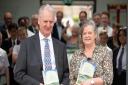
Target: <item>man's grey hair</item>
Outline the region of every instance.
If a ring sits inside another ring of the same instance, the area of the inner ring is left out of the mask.
[[[46,5],[42,5],[39,10],[38,13],[39,17],[41,13],[45,11],[48,11],[52,13],[54,17],[55,15],[56,17],[56,13],[55,10],[51,5],[47,4]]]
[[[33,19],[36,18],[38,19],[38,14],[33,14],[31,18]]]

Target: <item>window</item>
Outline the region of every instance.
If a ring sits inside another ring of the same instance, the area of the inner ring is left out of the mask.
[[[79,13],[82,9],[83,10],[87,12],[87,17],[88,19],[92,18],[92,15],[96,8],[96,6],[95,8],[96,2],[95,4],[96,0],[72,0],[72,1],[71,5],[67,4],[65,5],[64,1],[60,0],[43,0],[39,1],[42,2],[39,4],[43,5],[41,4],[50,4],[54,7],[56,7],[54,8],[58,11],[63,11],[64,15],[64,17],[70,18],[69,17],[73,19],[75,21],[73,22],[78,22],[79,20]]]

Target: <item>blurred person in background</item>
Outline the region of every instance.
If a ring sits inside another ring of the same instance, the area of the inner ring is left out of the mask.
[[[27,31],[25,27],[19,27],[18,32],[18,39],[20,42],[20,43],[27,38]],[[20,48],[20,44],[16,45],[14,45],[12,55],[12,61],[15,65],[19,52]]]
[[[24,16],[25,22],[27,23],[25,23],[27,28],[28,28],[30,24],[30,20],[28,16]]]
[[[93,15],[93,20],[95,23],[97,28],[100,26],[101,22],[101,18],[100,13],[96,13],[94,14]]]
[[[79,43],[80,45],[79,41],[80,43],[79,38],[79,30],[80,30],[79,26],[75,25],[72,26],[66,29],[63,35],[66,42],[67,52],[68,62],[70,65],[70,61],[74,52],[79,49]]]
[[[99,36],[100,31],[105,30],[107,31],[108,37],[111,37],[112,35],[112,27],[110,25],[110,16],[108,12],[102,12],[101,15],[101,25],[102,26],[98,27],[98,32],[97,30]]]
[[[2,37],[3,41],[8,38],[10,37],[10,35],[8,31],[8,27],[12,22],[13,24],[13,17],[11,12],[7,11],[8,12],[5,12],[3,17],[4,21],[4,23],[1,27],[0,30],[3,36]]]
[[[14,45],[18,45],[20,42],[17,38],[17,32],[18,28],[16,23],[11,23],[8,27],[8,31],[10,35],[10,38],[8,38],[4,41],[3,42],[2,46],[1,46],[7,53],[10,66],[9,67],[10,77],[11,75],[10,80],[10,85],[15,85],[16,83],[13,76],[13,72],[14,64],[12,62],[12,53]]]
[[[39,28],[38,21],[38,16],[39,15],[36,14],[32,15],[31,20],[31,24],[28,28],[29,30],[35,34],[38,33]]]
[[[8,31],[10,35],[10,38],[8,38],[4,41],[3,42],[2,47],[5,51],[6,49],[6,51],[9,57],[10,55],[11,57],[12,51],[12,49],[14,45],[19,44],[19,40],[17,38],[17,32],[18,28],[16,23],[13,23],[8,26]]]
[[[27,25],[26,18],[24,17],[20,17],[18,20],[18,26],[21,27],[25,27],[27,30],[28,37],[30,37],[34,35],[34,33],[29,30]]]
[[[120,30],[119,28],[118,37],[119,43],[119,47],[115,48],[113,52],[113,62],[114,76],[113,85],[126,85],[126,56],[127,58],[126,54],[126,50],[127,36],[127,29],[121,28]]]
[[[107,44],[108,40],[107,30],[106,32],[106,30],[102,30],[99,34],[100,41],[98,42],[100,42],[99,45],[106,47],[108,50],[110,55],[113,56],[113,52],[111,48],[109,48]]]
[[[9,79],[10,81],[9,76],[9,71],[8,67],[9,67],[8,57],[6,51],[1,48],[2,40],[2,34],[0,31],[0,85],[10,85],[10,83]]]
[[[28,27],[26,25],[26,21],[24,17],[20,17],[18,20],[18,27],[23,27],[21,26],[26,27]]]
[[[65,28],[62,23],[63,16],[63,12],[61,11],[57,11],[56,16],[57,21],[55,23],[53,27],[53,29],[52,36],[57,39],[63,42],[64,43],[66,43],[64,39],[63,38],[63,34],[62,36],[63,31]]]
[[[112,37],[110,37],[108,38],[108,42],[107,43],[109,47],[113,50],[118,47],[119,47],[118,36],[119,29],[121,28],[121,25],[117,24],[119,23],[114,23],[112,26],[113,31],[112,32]]]
[[[85,11],[80,11],[79,16],[79,21],[80,21],[79,25],[80,27],[84,24],[87,19],[87,12]]]

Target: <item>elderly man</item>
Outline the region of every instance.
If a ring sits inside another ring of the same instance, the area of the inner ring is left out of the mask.
[[[21,45],[21,48],[19,54],[14,71],[15,80],[22,85],[52,85],[50,84],[58,85],[62,84],[65,85],[69,85],[69,72],[67,56],[66,50],[66,46],[55,38],[52,38],[51,34],[53,29],[53,27],[55,20],[55,16],[54,9],[49,5],[44,5],[46,6],[41,6],[41,8],[39,10],[38,19],[39,29],[39,33],[31,37],[26,39]]]

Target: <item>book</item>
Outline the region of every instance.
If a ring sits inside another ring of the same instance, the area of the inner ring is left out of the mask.
[[[87,61],[85,61],[81,62],[81,64],[79,70],[77,79],[76,84],[79,85],[83,82],[89,79],[93,78],[94,73],[95,71],[95,67],[97,67],[93,64]]]
[[[44,81],[44,85],[60,85],[59,82],[57,71],[58,70],[51,70],[43,72]]]

